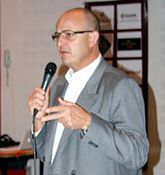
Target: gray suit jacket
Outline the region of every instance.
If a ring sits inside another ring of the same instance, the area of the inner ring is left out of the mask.
[[[145,126],[145,120],[143,99],[142,97],[141,90],[134,80],[131,79],[108,64],[102,59],[102,60],[97,69],[90,79],[76,102],[78,104],[91,113],[92,120],[87,133],[82,139],[81,134],[81,130],[77,130],[65,129],[59,144],[53,164],[51,165],[51,160],[53,141],[54,135],[56,131],[56,127],[57,121],[47,122],[37,138],[37,150],[39,158],[44,162],[44,175],[141,175],[141,167],[146,163],[149,149]],[[50,105],[58,105],[57,98],[63,96],[67,87],[67,83],[64,77],[59,77],[52,87]]]

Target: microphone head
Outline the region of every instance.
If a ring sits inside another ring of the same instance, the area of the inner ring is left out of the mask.
[[[46,66],[45,70],[45,74],[50,74],[48,75],[53,76],[56,71],[57,67],[55,63],[51,62],[49,62]]]

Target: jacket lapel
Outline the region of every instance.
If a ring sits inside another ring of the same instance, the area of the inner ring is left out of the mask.
[[[78,104],[88,111],[90,111],[90,110],[92,106],[98,98],[98,89],[100,85],[100,81],[102,77],[104,71],[106,67],[106,64],[103,58],[102,60],[94,73],[90,79],[87,83],[85,87],[81,93],[77,101],[77,105]]]
[[[52,151],[54,142],[55,131],[56,133],[57,121],[55,120],[48,122],[47,127],[49,127],[49,130],[47,131],[50,131],[48,135],[49,138],[53,138],[52,139],[48,139],[49,141],[48,145],[51,147],[49,147],[50,149],[48,151],[49,162],[51,162],[52,155]],[[59,97],[63,97],[67,87],[67,85],[66,81],[63,81],[61,82],[57,85],[56,92],[50,103],[51,106],[55,106],[58,105],[57,98]],[[53,92],[53,88],[52,90],[52,94],[54,94]]]

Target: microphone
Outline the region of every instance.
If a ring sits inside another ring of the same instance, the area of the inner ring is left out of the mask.
[[[45,91],[46,91],[55,73],[57,68],[56,64],[52,62],[50,62],[46,65],[43,79],[41,86],[41,88]],[[38,112],[38,110],[36,109],[34,109],[33,113],[33,117],[34,115],[35,117]]]

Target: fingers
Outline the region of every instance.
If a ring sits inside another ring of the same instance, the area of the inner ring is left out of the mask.
[[[58,100],[60,105],[58,106],[51,107],[47,108],[46,112],[47,116],[46,114],[42,119],[42,121],[59,120],[57,121],[61,123],[65,126],[63,127],[74,129],[83,129],[88,127],[86,126],[89,126],[91,119],[90,114],[81,107],[78,105],[71,102],[66,101],[60,98]]]
[[[64,100],[63,99],[59,97],[58,100],[58,101],[60,105],[64,105],[69,106],[74,105],[74,103]]]
[[[63,117],[60,113],[54,112],[56,113],[47,113],[47,115],[43,116],[41,120],[44,122],[47,121],[53,120],[57,120]],[[46,112],[47,112],[47,111],[46,110]]]
[[[65,116],[61,113],[52,113],[54,114],[49,114],[44,116],[44,117],[41,118],[41,121],[44,122],[54,120],[58,120],[58,122],[62,123],[65,128],[70,128],[74,129],[73,125],[73,121],[67,114],[67,117]]]
[[[35,88],[31,95],[28,97],[28,106],[31,113],[32,115],[35,108],[36,109],[39,111],[41,111],[43,109],[44,105],[46,105],[48,102],[48,96],[49,90],[46,92],[44,91],[40,88]]]

